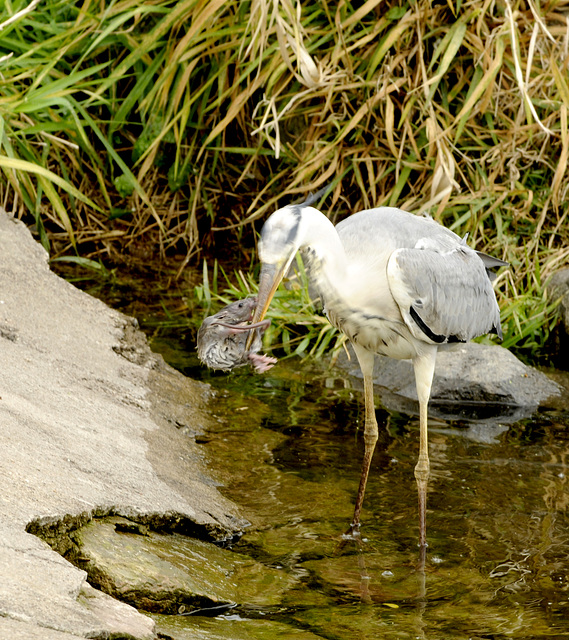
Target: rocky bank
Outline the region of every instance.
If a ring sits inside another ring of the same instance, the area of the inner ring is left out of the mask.
[[[147,522],[160,521],[165,528],[192,534],[203,539],[219,539],[238,531],[243,524],[234,506],[221,496],[209,476],[194,440],[180,432],[181,424],[196,432],[207,426],[208,387],[184,378],[151,352],[132,321],[49,272],[47,253],[33,239],[26,227],[0,210],[0,485],[0,638],[62,640],[78,637],[154,638],[154,622],[131,607],[95,590],[86,581],[86,573],[74,566],[33,533],[56,537],[90,520],[93,515],[116,514]]]

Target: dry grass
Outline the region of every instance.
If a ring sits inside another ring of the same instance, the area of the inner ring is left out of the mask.
[[[0,16],[0,203],[24,217],[32,214],[46,244],[51,240],[53,254],[110,255],[140,242],[163,254],[177,252],[183,265],[194,260],[201,249],[218,250],[229,241],[251,247],[255,238],[250,232],[276,207],[331,182],[333,189],[324,207],[333,219],[370,206],[393,205],[415,212],[426,211],[461,234],[469,232],[472,245],[509,261],[513,268],[501,276],[498,287],[501,304],[532,309],[543,295],[543,284],[552,272],[569,262],[568,213],[569,169],[569,0],[524,0],[417,2],[410,4],[393,0],[295,2],[291,0],[209,1],[123,0],[112,3],[84,0],[73,7],[62,0],[45,0],[40,4],[8,0]]]

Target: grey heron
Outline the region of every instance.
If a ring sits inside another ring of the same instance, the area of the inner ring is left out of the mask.
[[[420,413],[420,439],[418,461],[415,468],[419,497],[420,547],[426,546],[426,499],[429,470],[427,412],[438,347],[444,343],[468,340],[487,333],[502,335],[499,309],[491,282],[494,276],[490,269],[508,264],[467,247],[465,240],[430,218],[419,216],[391,207],[368,209],[351,215],[335,226],[325,215],[311,205],[322,191],[301,204],[285,206],[272,214],[262,228],[259,246],[261,269],[257,307],[251,322],[262,322],[277,287],[287,272],[296,253],[300,251],[310,283],[319,294],[329,321],[347,336],[353,347],[363,374],[365,408],[363,464],[351,531],[356,537],[359,532],[361,510],[372,456],[379,435],[374,406],[373,369],[375,353],[413,362]]]

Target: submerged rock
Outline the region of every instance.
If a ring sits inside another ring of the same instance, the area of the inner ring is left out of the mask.
[[[127,525],[128,519],[113,517],[102,520],[93,520],[74,535],[80,550],[81,565],[87,570],[89,582],[106,593],[145,611],[173,614],[199,609],[207,611],[225,606],[229,608],[237,604],[254,607],[267,607],[280,604],[282,595],[296,583],[296,579],[283,571],[267,567],[246,556],[197,539],[177,534],[162,534],[151,531],[141,533]]]
[[[177,640],[304,640],[323,640],[324,636],[318,635],[306,630],[279,622],[265,619],[246,619],[239,617],[228,619],[155,615],[153,617],[156,622],[158,632],[164,637],[171,637]]]

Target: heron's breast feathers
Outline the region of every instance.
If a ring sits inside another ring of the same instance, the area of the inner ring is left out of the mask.
[[[370,352],[400,359],[411,359],[418,355],[416,341],[410,333],[398,314],[393,318],[366,312],[362,310],[343,306],[332,302],[332,304],[326,304],[325,311],[328,318],[333,325],[347,335],[351,342],[361,346]]]

